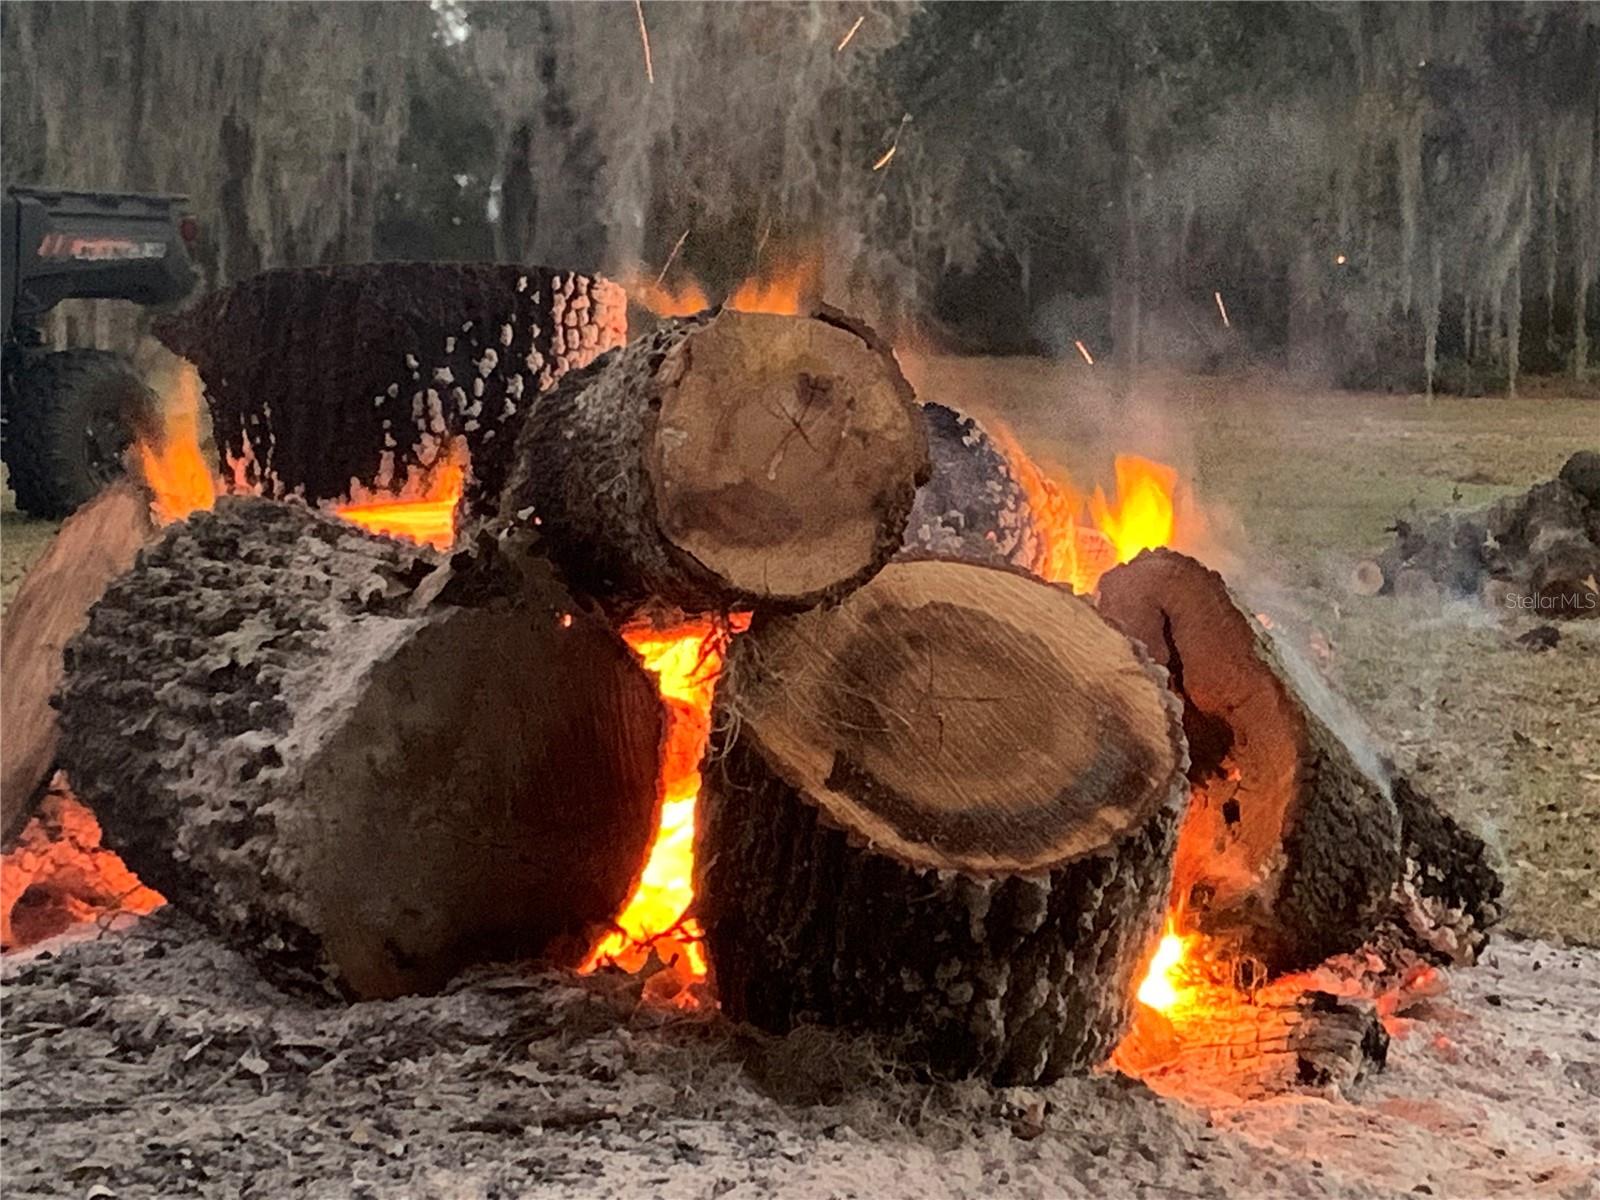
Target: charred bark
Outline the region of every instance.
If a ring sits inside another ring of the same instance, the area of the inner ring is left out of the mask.
[[[272,270],[206,296],[184,313],[157,323],[156,331],[169,348],[194,362],[202,377],[225,474],[270,497],[300,496],[313,504],[350,497],[353,482],[382,491],[401,489],[409,477],[434,465],[450,442],[460,439],[471,456],[473,497],[498,495],[521,412],[567,371],[585,364],[626,339],[626,298],[619,287],[605,279],[544,268],[501,264],[387,263]]]
[[[144,490],[129,479],[115,483],[67,519],[45,552],[28,572],[6,612],[0,644],[0,726],[4,731],[4,755],[0,757],[0,840],[9,845],[25,823],[53,770],[59,736],[56,716],[49,699],[62,677],[63,649],[86,625],[89,612],[111,581],[132,567],[137,552],[157,534]]]
[[[1305,669],[1297,672],[1217,575],[1190,557],[1157,549],[1107,573],[1100,582],[1100,611],[1147,647],[1154,660],[1168,668],[1173,688],[1183,701],[1194,797],[1177,848],[1173,901],[1188,923],[1279,970],[1306,966],[1359,945],[1374,927],[1401,872],[1400,822],[1374,751],[1343,740],[1328,709],[1332,702]]]
[[[930,451],[931,477],[919,489],[904,535],[904,547],[914,554],[931,554],[976,562],[999,563],[1032,569],[1039,559],[1040,539],[1026,495],[1003,451],[974,418],[931,401],[921,408]]]
[[[778,1033],[810,1021],[886,1034],[908,1059],[942,1075],[979,1075],[1017,1084],[1048,1079],[1101,1062],[1124,1031],[1134,984],[1163,919],[1175,832],[1187,793],[1178,707],[1141,653],[1069,592],[1000,568],[925,559],[893,564],[837,608],[762,620],[736,641],[719,693],[696,841],[698,905],[719,997],[729,1015]]]
[[[723,311],[672,321],[564,382],[534,409],[520,432],[515,465],[499,508],[507,521],[536,520],[554,555],[580,587],[619,610],[659,607],[720,612],[736,607],[794,610],[837,598],[871,577],[898,548],[916,488],[927,476],[927,446],[912,396],[890,352],[869,333],[833,314],[797,317]]]
[[[230,497],[168,532],[96,605],[86,630],[69,646],[61,695],[62,763],[114,847],[145,882],[222,934],[284,983],[329,983],[350,996],[380,997],[437,987],[464,964],[488,958],[582,953],[587,928],[608,922],[630,889],[655,826],[662,715],[652,683],[604,621],[580,611],[541,559],[517,568],[515,586],[493,579],[512,562],[447,566],[435,554],[367,534],[293,504]]]

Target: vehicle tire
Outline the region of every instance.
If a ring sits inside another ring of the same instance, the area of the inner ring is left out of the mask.
[[[90,349],[72,349],[42,355],[19,372],[5,404],[3,455],[18,508],[38,518],[63,518],[124,472],[124,455],[132,439],[131,422],[136,412],[149,411],[155,397],[126,360],[113,352]]]

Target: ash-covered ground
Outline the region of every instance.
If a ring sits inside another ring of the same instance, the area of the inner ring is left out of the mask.
[[[1388,1067],[1346,1100],[1302,1095],[1192,1107],[1115,1074],[1072,1080],[1033,1090],[916,1082],[868,1043],[823,1033],[766,1040],[711,1016],[685,1015],[639,1000],[639,980],[500,970],[475,974],[441,996],[343,1007],[284,996],[193,924],[164,910],[123,933],[70,937],[3,962],[4,1189],[7,1197],[404,1197],[484,1200],[524,1196],[621,1197],[1177,1197],[1591,1197],[1600,1185],[1600,951],[1502,940],[1478,967],[1454,973],[1451,991],[1412,1011],[1409,1030],[1392,1042]]]

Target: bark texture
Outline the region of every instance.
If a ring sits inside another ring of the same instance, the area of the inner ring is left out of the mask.
[[[605,279],[547,268],[504,264],[386,263],[272,270],[204,297],[187,311],[156,324],[157,333],[168,347],[196,364],[203,379],[224,474],[268,497],[300,496],[313,504],[350,497],[353,483],[381,491],[399,491],[413,474],[433,467],[453,439],[464,441],[473,467],[469,496],[494,497],[500,491],[520,414],[560,377],[626,340],[626,300],[621,288]]]
[[[363,998],[435,988],[467,962],[519,955],[581,953],[588,928],[608,922],[630,889],[655,826],[662,713],[650,680],[607,624],[578,610],[546,565],[534,559],[446,566],[437,555],[361,532],[296,504],[229,497],[166,533],[94,608],[87,630],[69,646],[61,695],[62,763],[114,847],[144,882],[219,931],[281,982],[329,984]]]
[[[8,846],[22,829],[53,769],[59,734],[50,698],[62,676],[62,656],[65,645],[85,627],[90,609],[113,579],[131,567],[139,550],[157,534],[145,491],[130,479],[113,484],[67,519],[40,559],[31,568],[6,611],[0,643],[0,725],[4,739],[4,754],[0,758],[0,840]]]
[[[928,481],[919,488],[903,540],[907,551],[1033,569],[1040,556],[1040,539],[1026,495],[1003,451],[974,418],[939,403],[925,403],[921,409],[929,446],[932,472]]]
[[[868,331],[831,312],[804,317],[722,311],[671,321],[571,378],[538,405],[523,425],[501,511],[506,520],[534,520],[577,585],[619,610],[656,606],[703,612],[735,608],[797,610],[839,597],[869,579],[897,549],[917,486],[928,476],[926,442],[911,393],[890,352]]]
[[[1221,578],[1190,557],[1157,549],[1109,572],[1100,580],[1100,609],[1169,669],[1172,687],[1183,700],[1194,797],[1177,846],[1173,901],[1188,923],[1214,937],[1230,939],[1275,970],[1306,966],[1359,945],[1373,928],[1401,872],[1400,821],[1381,765],[1361,731],[1309,668],[1275,645],[1260,624],[1236,601]]]
[[[1500,921],[1503,884],[1486,843],[1443,810],[1433,798],[1418,790],[1409,778],[1394,772],[1392,792],[1403,825],[1404,872],[1396,892],[1398,918],[1395,923],[1413,946],[1435,961],[1473,962],[1488,940],[1488,930]]]
[[[718,696],[695,847],[698,903],[719,998],[728,1014],[778,1033],[808,1022],[876,1031],[896,1041],[906,1058],[942,1075],[980,1075],[1013,1084],[1046,1080],[1101,1062],[1124,1030],[1136,974],[1148,957],[1165,910],[1174,837],[1188,788],[1178,707],[1139,650],[1068,592],[1001,568],[929,560],[895,563],[837,608],[762,620],[736,641]]]

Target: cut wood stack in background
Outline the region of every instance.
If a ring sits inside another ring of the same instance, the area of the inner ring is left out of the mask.
[[[1430,851],[1403,831],[1384,767],[1328,713],[1214,575],[1181,554],[1151,553],[1105,577],[1100,607],[1027,573],[1040,539],[1006,459],[968,417],[918,408],[891,352],[867,329],[829,309],[798,317],[718,311],[672,321],[608,354],[607,282],[534,269],[400,266],[270,274],[173,322],[169,340],[198,354],[224,454],[253,490],[170,528],[108,592],[66,655],[60,760],[132,869],[285,981],[367,998],[436,987],[466,962],[532,953],[573,961],[629,894],[657,825],[667,714],[619,633],[640,623],[754,614],[719,681],[695,856],[697,901],[718,996],[729,1015],[779,1033],[811,1020],[881,1034],[927,1070],[1025,1084],[1101,1063],[1127,1028],[1135,991],[1164,920],[1183,920],[1278,970],[1358,946],[1385,916],[1407,855]],[[465,439],[474,473],[450,554],[376,537],[306,507],[428,466],[441,438]],[[552,388],[533,406],[507,401],[532,378],[472,331],[530,357],[565,352],[535,380]]]

